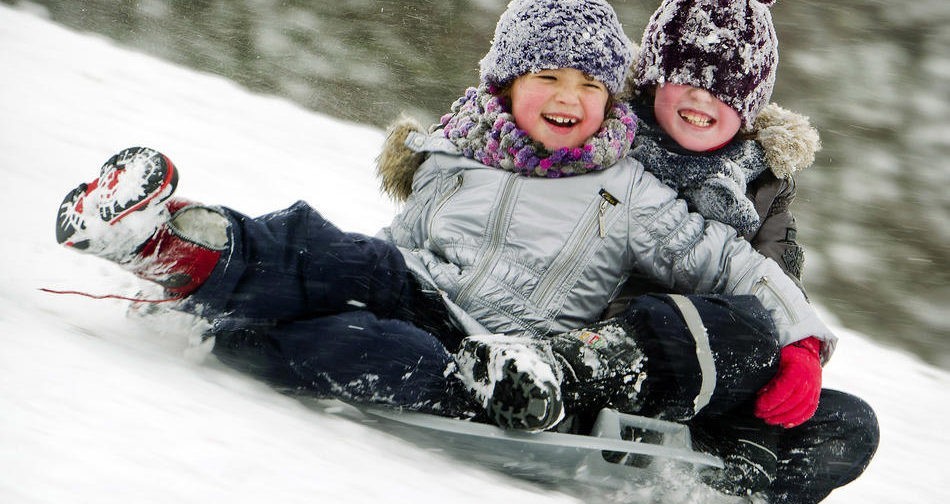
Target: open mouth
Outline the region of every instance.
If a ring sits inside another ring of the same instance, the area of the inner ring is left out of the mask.
[[[578,119],[564,116],[554,115],[542,114],[543,119],[550,124],[557,127],[564,128],[568,128],[572,127],[580,121]]]
[[[716,123],[716,120],[712,117],[704,113],[693,111],[685,110],[678,113],[681,119],[691,125],[702,128],[707,128]]]

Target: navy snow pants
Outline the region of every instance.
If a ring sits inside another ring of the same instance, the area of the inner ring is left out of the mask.
[[[210,335],[215,337],[214,353],[228,365],[258,377],[281,389],[362,402],[370,402],[453,416],[472,416],[471,399],[459,381],[446,370],[453,361],[449,351],[465,336],[455,328],[440,302],[421,288],[407,268],[400,252],[386,241],[337,229],[302,201],[286,209],[253,219],[225,208],[231,224],[230,237],[232,246],[228,257],[222,257],[209,279],[188,298],[185,309],[212,320]]]
[[[879,441],[879,427],[875,413],[869,405],[855,396],[835,390],[822,389],[818,409],[813,418],[798,427],[786,430],[779,435],[778,448],[779,457],[776,478],[772,485],[763,494],[770,504],[814,504],[823,500],[835,489],[852,481],[862,474],[876,451]]]

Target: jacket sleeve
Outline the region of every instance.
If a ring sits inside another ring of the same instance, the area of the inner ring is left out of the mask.
[[[753,247],[760,253],[776,262],[804,293],[802,278],[804,262],[804,249],[797,241],[797,227],[795,219],[791,212],[790,207],[796,193],[794,178],[779,179],[770,172],[765,172],[749,184],[747,197],[753,202],[760,219],[760,225],[754,233],[748,237]]]
[[[767,259],[753,249],[749,242],[737,236],[735,230],[718,222],[705,220],[698,214],[688,212],[685,202],[677,199],[674,191],[660,182],[637,163],[634,167],[638,172],[633,183],[629,205],[630,251],[637,268],[653,277],[668,287],[682,292],[711,293],[734,295],[755,295],[771,313],[783,345],[814,335],[825,342],[826,357],[831,353],[836,337],[820,319],[803,294],[776,263]]]
[[[747,196],[754,204],[760,219],[760,226],[746,238],[760,254],[775,261],[807,297],[802,281],[802,275],[804,260],[804,248],[796,241],[797,225],[789,207],[795,195],[795,179],[779,179],[770,172],[765,172],[749,185]],[[624,311],[629,303],[636,297],[651,292],[659,292],[664,289],[653,281],[636,274],[624,284],[617,297],[610,304],[603,317],[610,318]]]

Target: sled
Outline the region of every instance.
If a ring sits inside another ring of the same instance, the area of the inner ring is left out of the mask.
[[[505,430],[492,425],[458,420],[426,414],[375,408],[359,408],[366,418],[380,422],[383,429],[417,444],[492,468],[513,476],[543,483],[553,483],[562,486],[567,482],[596,487],[601,490],[627,489],[640,483],[646,484],[670,463],[691,466],[698,469],[709,467],[723,468],[723,462],[717,457],[692,450],[689,427],[677,423],[621,413],[611,409],[601,409],[590,435],[583,435],[549,432],[533,433]],[[621,433],[632,430],[634,441],[623,439]]]

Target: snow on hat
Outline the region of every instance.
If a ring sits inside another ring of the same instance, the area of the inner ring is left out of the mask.
[[[627,70],[633,60],[631,42],[625,34],[613,8],[605,0],[512,0],[498,21],[490,50],[480,62],[480,77],[482,82],[497,89],[505,86],[519,76],[547,69],[574,68],[604,83],[611,93],[617,93],[622,89]]]
[[[776,0],[664,0],[652,16],[644,33],[635,69],[634,84],[641,89],[667,83],[681,84],[705,89],[738,112],[744,128],[749,128],[758,114],[769,101],[774,85],[778,60],[778,44],[769,9]]]

